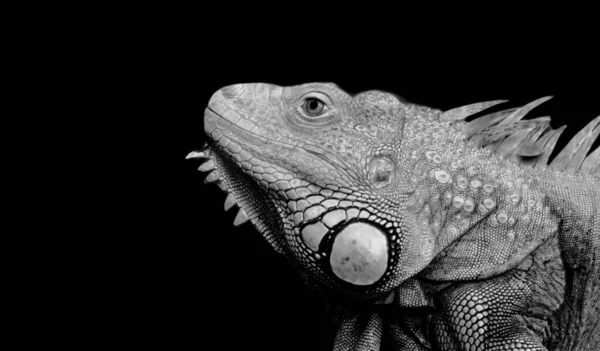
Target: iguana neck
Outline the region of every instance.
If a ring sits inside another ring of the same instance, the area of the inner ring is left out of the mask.
[[[577,232],[586,233],[591,231],[593,223],[597,222],[598,211],[600,207],[600,180],[591,176],[574,175],[563,172],[557,172],[546,170],[536,172],[535,177],[540,184],[538,189],[546,197],[549,209],[554,215],[561,219],[561,232]]]
[[[491,150],[479,148],[471,143],[463,141],[464,137],[449,124],[440,123],[434,120],[420,119],[407,122],[403,139],[402,153],[409,162],[404,168],[406,182],[414,186],[409,209],[423,226],[429,226],[432,231],[430,241],[422,251],[423,256],[428,264],[423,273],[429,279],[447,281],[451,280],[482,279],[502,273],[516,266],[542,242],[556,233],[561,214],[552,210],[551,202],[545,190],[547,180],[539,175],[539,171],[523,168],[502,157],[493,154]]]

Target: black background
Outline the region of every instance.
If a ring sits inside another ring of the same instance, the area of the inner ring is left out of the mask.
[[[195,171],[200,164],[197,160],[184,160],[186,154],[204,145],[203,111],[212,93],[226,85],[247,82],[266,82],[284,86],[316,81],[333,82],[351,94],[373,89],[393,92],[408,101],[444,110],[471,103],[499,99],[509,99],[516,107],[549,94],[555,97],[532,112],[533,116],[551,115],[553,128],[569,124],[557,147],[558,150],[581,128],[599,114],[598,83],[589,53],[578,49],[578,44],[514,47],[511,43],[501,42],[487,48],[465,50],[459,37],[447,46],[425,42],[407,42],[404,37],[378,42],[356,35],[350,44],[312,40],[310,36],[282,37],[275,36],[267,40],[257,39],[242,28],[236,35],[218,34],[213,29],[212,35],[177,32],[169,37],[165,62],[165,77],[161,92],[170,106],[168,118],[176,122],[175,144],[181,148],[173,155],[181,171],[172,190],[177,199],[172,205],[178,213],[178,222],[157,252],[167,264],[161,268],[166,280],[160,290],[165,292],[160,299],[165,302],[171,342],[196,348],[196,344],[219,343],[222,349],[258,348],[264,350],[327,350],[332,339],[322,303],[307,290],[285,259],[276,255],[249,223],[234,228],[232,224],[236,211],[223,212],[225,194],[214,185],[203,185],[204,174]]]

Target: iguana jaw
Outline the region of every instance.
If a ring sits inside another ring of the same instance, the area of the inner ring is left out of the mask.
[[[230,209],[235,205],[239,206],[239,210],[233,224],[237,226],[250,221],[254,226],[278,253],[285,253],[287,247],[284,243],[283,224],[274,199],[267,194],[267,189],[263,188],[252,176],[244,172],[235,159],[216,142],[210,141],[202,151],[189,153],[188,158],[204,158],[209,160],[199,167],[199,171],[210,172],[204,181],[208,183],[216,183],[220,188],[228,193],[225,203],[225,211]]]
[[[230,193],[224,206],[227,211],[234,203],[239,206],[240,210],[234,222],[235,225],[239,225],[249,220],[260,230],[256,222],[262,217],[271,216],[282,222],[275,207],[277,198],[282,196],[275,191],[285,189],[285,185],[292,177],[285,168],[277,166],[271,158],[264,161],[257,146],[276,142],[266,139],[232,123],[224,116],[211,108],[210,103],[205,112],[205,130],[209,138],[207,155],[210,159],[202,171],[213,172],[207,176],[207,182],[216,181],[221,189]],[[272,145],[280,149],[288,145]],[[214,107],[214,97],[211,101]],[[283,176],[285,172],[285,181]]]
[[[250,175],[244,173],[240,167],[236,164],[234,159],[215,142],[210,142],[204,152],[210,159],[202,165],[199,170],[209,173],[205,179],[207,183],[215,183],[224,191],[228,193],[224,206],[226,211],[231,209],[234,205],[238,205],[240,209],[234,221],[234,225],[240,225],[249,220],[248,212],[252,212],[252,209],[243,205],[244,191],[243,193],[242,188],[248,189],[248,193],[258,195],[261,202],[266,203],[269,199],[260,188],[258,184],[255,183]]]

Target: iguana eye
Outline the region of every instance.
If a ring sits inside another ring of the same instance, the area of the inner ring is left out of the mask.
[[[311,117],[315,117],[321,115],[325,107],[325,106],[324,102],[316,98],[312,97],[306,99],[305,100],[302,106],[306,114]]]

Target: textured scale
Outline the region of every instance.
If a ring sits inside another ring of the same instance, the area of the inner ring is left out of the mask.
[[[580,131],[549,165],[549,158],[564,127],[552,130],[549,117],[526,119],[530,111],[551,98],[543,97],[523,106],[487,114],[467,122],[470,116],[507,101],[499,100],[472,104],[444,112],[401,102],[393,95],[375,90],[351,96],[332,84],[313,83],[285,88],[267,84],[240,84],[226,87],[214,93],[204,114],[205,131],[211,140],[204,150],[191,152],[187,157],[208,159],[199,169],[209,175],[205,178],[228,192],[225,209],[239,206],[234,225],[251,222],[273,248],[291,262],[310,288],[321,293],[338,328],[332,350],[595,350],[600,343],[600,150],[589,150],[600,133],[600,115]]]

